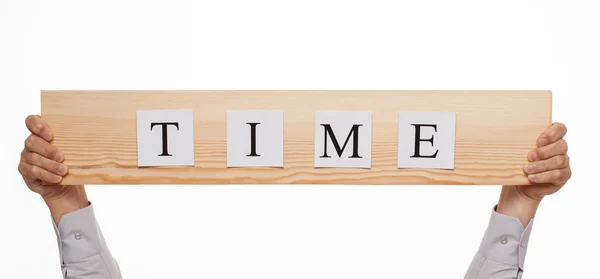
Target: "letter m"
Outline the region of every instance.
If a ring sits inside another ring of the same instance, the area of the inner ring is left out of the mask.
[[[328,154],[328,138],[330,137],[336,151],[339,157],[341,157],[351,137],[353,138],[353,149],[352,156],[349,156],[349,158],[363,158],[358,154],[359,132],[359,128],[364,125],[358,124],[353,125],[351,130],[346,139],[343,146],[340,147],[339,143],[332,129],[330,124],[320,124],[325,128],[324,138],[325,136],[324,145],[324,154],[320,158],[332,158]]]

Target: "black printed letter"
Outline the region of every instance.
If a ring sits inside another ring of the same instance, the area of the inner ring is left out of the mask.
[[[361,158],[358,153],[358,146],[359,136],[358,134],[360,126],[364,126],[361,124],[354,124],[342,148],[340,148],[339,144],[332,129],[330,124],[321,124],[325,130],[325,139],[324,144],[325,144],[323,157],[322,155],[321,158],[330,158],[327,153],[327,148],[328,134],[331,138],[333,143],[339,157],[341,157],[343,152],[346,147],[351,136],[354,135],[353,140],[353,155],[348,158]]]
[[[410,125],[415,126],[415,144],[414,155],[410,157],[412,158],[416,158],[414,157],[423,158],[436,158],[437,155],[439,150],[435,150],[437,151],[432,155],[420,155],[420,143],[423,141],[429,142],[433,145],[433,136],[429,139],[421,139],[420,136],[421,131],[421,127],[425,126],[426,127],[433,127],[436,132],[437,132],[437,125],[431,124],[412,124]]]
[[[168,153],[168,141],[167,137],[168,133],[167,128],[168,125],[174,125],[179,131],[179,126],[177,122],[160,122],[156,123],[151,123],[151,132],[153,128],[153,127],[157,125],[162,126],[162,154],[158,155],[159,156],[173,156],[169,154]]]
[[[251,136],[250,134],[251,140],[251,144],[250,142],[251,147],[251,151],[249,155],[245,155],[248,157],[259,157],[262,155],[258,155],[256,151],[256,128],[259,123],[245,123],[249,125],[250,125],[251,131]]]

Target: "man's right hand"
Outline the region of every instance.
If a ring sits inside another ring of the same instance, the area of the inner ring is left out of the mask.
[[[83,185],[74,186],[68,185],[44,185],[59,183],[68,172],[68,168],[63,164],[64,156],[57,148],[50,144],[53,137],[53,132],[49,125],[38,115],[31,115],[26,118],[26,125],[31,134],[25,141],[25,147],[21,154],[21,159],[18,168],[26,184],[30,190],[40,195],[47,204],[57,225],[63,215],[85,207],[89,204]]]

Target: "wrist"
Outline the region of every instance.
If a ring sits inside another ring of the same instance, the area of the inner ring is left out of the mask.
[[[53,219],[56,225],[58,225],[62,216],[67,214],[81,209],[86,207],[90,204],[84,189],[83,186],[62,186],[65,187],[70,187],[63,194],[57,197],[56,196],[51,198],[46,197],[42,197],[47,205]]]
[[[520,192],[518,186],[503,186],[502,190],[496,211],[501,214],[517,218],[521,221],[525,228],[535,215],[541,201],[541,199],[533,199]]]

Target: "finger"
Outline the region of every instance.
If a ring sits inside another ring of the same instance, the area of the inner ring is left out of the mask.
[[[532,162],[541,160],[545,160],[558,155],[563,155],[567,153],[568,149],[567,143],[564,139],[560,139],[555,142],[545,146],[533,149],[528,155],[529,162]]]
[[[28,152],[23,156],[26,163],[37,166],[54,174],[63,176],[67,174],[67,167],[63,164],[53,160],[48,159],[36,153]]]
[[[540,173],[552,170],[566,168],[569,164],[569,158],[567,154],[555,156],[549,159],[535,162],[525,165],[524,168],[525,173],[530,174]]]
[[[59,183],[62,179],[62,177],[54,174],[37,166],[29,164],[25,162],[21,162],[22,168],[24,173],[23,177],[31,181],[38,180],[38,179],[44,182],[51,183]]]
[[[570,168],[565,168],[561,169],[557,169],[540,173],[527,175],[529,180],[534,183],[549,183],[556,184],[565,183],[571,176],[571,172]]]
[[[566,135],[567,131],[567,130],[566,126],[562,123],[553,123],[550,128],[549,128],[541,134],[537,141],[537,145],[538,147],[542,147],[552,143],[556,142],[561,139]]]
[[[18,169],[26,183],[30,183],[35,181],[38,179],[31,177],[31,174],[29,173],[30,165],[23,161],[21,161],[18,166]]]
[[[25,150],[29,152],[36,153],[44,157],[58,162],[62,162],[64,158],[61,152],[56,147],[52,145],[48,142],[41,138],[33,134],[25,140]]]
[[[49,125],[38,115],[31,115],[26,118],[26,125],[30,132],[38,136],[39,136],[47,141],[51,141],[53,137],[53,132]]]

